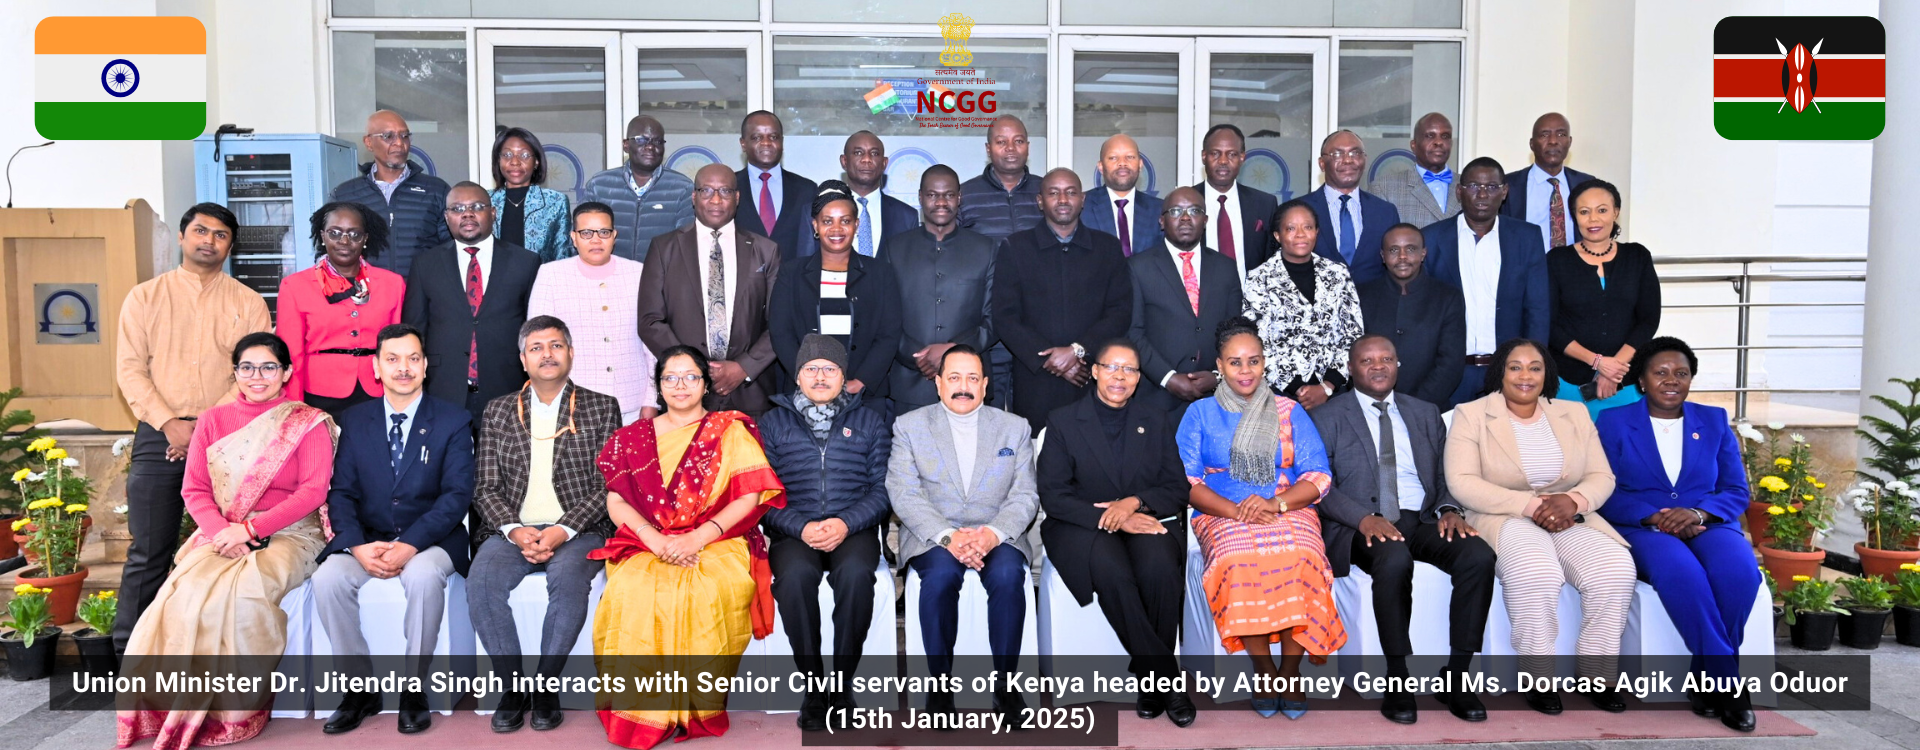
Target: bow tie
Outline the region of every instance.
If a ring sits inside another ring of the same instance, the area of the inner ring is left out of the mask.
[[[1422,169],[1422,178],[1425,183],[1450,183],[1453,178],[1453,174],[1450,168],[1438,173],[1433,173]]]

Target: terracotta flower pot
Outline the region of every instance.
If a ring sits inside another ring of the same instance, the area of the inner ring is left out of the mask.
[[[48,600],[49,612],[53,626],[64,625],[75,621],[78,601],[81,597],[81,589],[89,571],[87,567],[80,567],[75,573],[49,578],[35,577],[43,570],[36,568],[23,570],[16,578],[18,582],[49,589]]]
[[[0,524],[4,524],[0,529],[5,529],[8,533],[0,533],[0,559],[12,558],[19,554],[19,547],[10,530],[12,522],[21,518],[20,514],[0,516]]]
[[[1745,513],[1746,526],[1751,542],[1756,549],[1772,541],[1769,533],[1770,529],[1770,517],[1767,511],[1771,503],[1751,500]]]
[[[1882,550],[1869,548],[1863,543],[1855,543],[1854,550],[1863,570],[1863,576],[1877,578],[1890,583],[1898,573],[1902,564],[1920,562],[1920,550]]]
[[[1824,550],[1816,550],[1809,552],[1797,552],[1781,550],[1766,546],[1759,548],[1766,571],[1773,576],[1777,589],[1782,592],[1790,591],[1798,584],[1792,579],[1796,576],[1816,577],[1825,557]]]

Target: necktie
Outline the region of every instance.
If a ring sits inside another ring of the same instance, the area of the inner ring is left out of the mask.
[[[1556,248],[1566,245],[1565,220],[1565,214],[1563,198],[1559,190],[1559,178],[1548,178],[1548,182],[1551,187],[1548,222],[1550,226],[1551,240],[1551,247]]]
[[[1124,255],[1130,255],[1132,250],[1130,235],[1130,222],[1125,210],[1128,200],[1124,199],[1115,200],[1116,208],[1116,224],[1118,231],[1118,235]]]
[[[1451,182],[1453,174],[1449,168],[1438,173],[1422,170],[1422,178],[1425,183],[1439,183],[1446,184]]]
[[[1338,251],[1349,266],[1353,265],[1354,261],[1356,242],[1354,224],[1349,203],[1352,196],[1348,195],[1340,195],[1340,214],[1339,221],[1340,235],[1338,239]]]
[[[393,423],[388,435],[391,459],[393,469],[397,475],[403,465],[402,458],[404,444],[403,439],[402,424],[407,418],[405,414],[394,414],[389,417]]]
[[[1222,195],[1217,198],[1220,205],[1217,223],[1217,244],[1221,253],[1228,258],[1236,258],[1237,252],[1232,220],[1227,210],[1227,204],[1228,196]]]
[[[713,242],[708,259],[709,275],[706,293],[708,302],[707,327],[709,342],[709,359],[724,360],[727,356],[728,338],[730,322],[727,312],[725,289],[724,251],[720,241],[721,231],[716,229],[711,231]]]
[[[875,255],[872,234],[872,226],[868,209],[868,198],[863,196],[856,199],[859,207],[859,225],[857,237],[857,250],[861,255],[871,257]]]
[[[478,259],[479,247],[467,247],[466,251],[470,257],[466,277],[466,292],[472,315],[477,319],[484,297],[481,269]],[[467,378],[470,384],[476,384],[478,379],[477,354],[477,327],[470,333],[469,356],[467,371]]]
[[[1182,262],[1182,279],[1184,288],[1191,307],[1195,315],[1199,316],[1199,301],[1200,287],[1193,261],[1196,251],[1180,251],[1179,255]]]
[[[777,218],[770,190],[770,173],[763,172],[759,176],[761,183],[758,200],[758,212],[767,235],[771,238]]]
[[[1379,413],[1379,501],[1379,512],[1389,522],[1396,522],[1400,513],[1398,493],[1395,439],[1387,401],[1373,401]]]

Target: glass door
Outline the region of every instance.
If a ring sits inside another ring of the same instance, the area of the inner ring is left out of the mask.
[[[1194,40],[1177,38],[1062,35],[1059,41],[1057,80],[1070,106],[1054,108],[1053,125],[1056,147],[1050,163],[1069,165],[1081,178],[1087,191],[1103,184],[1098,168],[1101,145],[1111,136],[1124,132],[1138,144],[1142,162],[1136,188],[1161,197],[1178,185],[1190,183],[1197,170],[1195,90],[1184,83],[1194,78]]]
[[[1192,80],[1197,112],[1193,123],[1196,153],[1207,129],[1218,123],[1232,123],[1247,136],[1240,183],[1270,192],[1283,201],[1302,195],[1319,183],[1317,160],[1319,141],[1332,131],[1329,86],[1329,39],[1200,38],[1196,40],[1195,75]],[[1186,184],[1198,183],[1200,175],[1196,172]]]
[[[492,146],[497,131],[511,126],[530,129],[542,142],[547,170],[545,187],[566,193],[577,205],[587,177],[621,161],[618,134],[625,123],[619,119],[621,97],[618,88],[608,84],[620,65],[619,32],[569,31],[482,30],[477,32],[477,96],[472,164],[475,181],[493,188]]]
[[[611,126],[613,149],[609,166],[624,163],[618,143],[630,118],[644,114],[659,120],[668,137],[664,164],[691,177],[704,165],[718,162],[736,168],[742,163],[739,142],[740,125],[748,113],[767,108],[763,98],[762,35],[754,32],[694,33],[627,33],[621,37],[620,56],[619,115]]]

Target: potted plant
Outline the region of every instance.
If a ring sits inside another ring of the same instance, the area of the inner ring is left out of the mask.
[[[16,479],[15,484],[28,499],[25,517],[12,522],[15,533],[26,531],[26,547],[34,553],[36,567],[21,571],[16,580],[50,590],[49,606],[53,625],[63,625],[73,621],[81,590],[88,571],[78,563],[78,554],[89,520],[86,513],[93,488],[91,481],[78,470],[78,463],[52,438],[41,438],[28,445],[28,452],[37,455],[42,464],[40,471]]]
[[[14,588],[15,597],[8,604],[9,619],[0,623],[0,628],[6,628],[5,632],[0,632],[0,645],[4,646],[11,678],[16,681],[27,681],[45,678],[51,673],[61,630],[50,622],[48,591],[22,582]]]
[[[1920,549],[1913,549],[1908,543],[1910,536],[1920,529],[1920,517],[1916,517],[1916,508],[1920,508],[1920,491],[1905,481],[1897,479],[1889,482],[1883,487],[1871,481],[1864,481],[1848,493],[1866,531],[1866,540],[1853,545],[1865,576],[1890,581],[1903,564],[1920,562]]]
[[[117,661],[111,635],[113,624],[117,614],[117,591],[100,591],[80,601],[78,608],[78,617],[89,626],[72,635],[86,671],[96,675],[104,675],[117,670]]]
[[[1745,446],[1742,455],[1748,481],[1752,494],[1745,516],[1746,529],[1756,549],[1769,539],[1769,517],[1767,510],[1772,505],[1760,492],[1760,480],[1774,468],[1774,462],[1779,454],[1777,442],[1778,432],[1786,427],[1783,423],[1775,422],[1767,424],[1768,433],[1764,433],[1749,423],[1736,424],[1736,432],[1752,446]]]
[[[12,476],[36,463],[35,457],[27,451],[27,446],[45,434],[44,430],[32,429],[35,419],[31,411],[20,409],[8,410],[9,402],[23,395],[22,389],[14,388],[0,393],[0,476]],[[0,524],[9,524],[21,516],[25,503],[25,497],[17,488],[0,485]],[[0,533],[0,574],[22,566],[17,545],[8,534]]]
[[[1893,601],[1894,605],[1893,616],[1897,643],[1909,646],[1920,646],[1920,564],[1910,563],[1901,567],[1894,579]]]
[[[1790,627],[1790,641],[1795,647],[1811,651],[1825,651],[1831,648],[1835,635],[1839,613],[1843,611],[1833,604],[1834,583],[1807,576],[1799,576],[1793,582],[1797,585],[1782,592],[1785,617]]]
[[[1781,591],[1789,591],[1802,579],[1816,577],[1826,554],[1814,542],[1818,535],[1831,527],[1832,504],[1823,491],[1827,485],[1812,473],[1811,450],[1802,434],[1793,433],[1785,454],[1776,456],[1755,484],[1756,494],[1767,501],[1766,515],[1770,517],[1768,533],[1771,538],[1763,540],[1759,549],[1766,569],[1771,572]]]
[[[1838,624],[1841,642],[1853,648],[1865,650],[1877,649],[1882,639],[1887,619],[1891,612],[1891,584],[1873,577],[1848,577],[1840,581],[1849,593],[1843,604],[1846,613],[1840,616]]]

